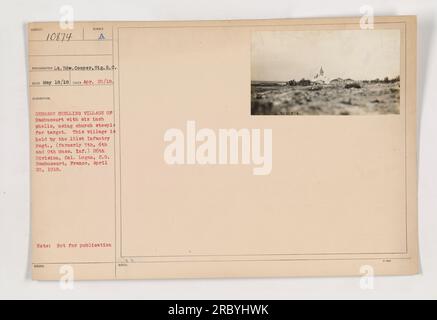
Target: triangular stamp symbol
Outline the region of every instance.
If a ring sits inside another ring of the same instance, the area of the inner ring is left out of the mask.
[[[105,35],[104,37],[103,33],[101,33],[98,39],[99,40],[105,40]]]

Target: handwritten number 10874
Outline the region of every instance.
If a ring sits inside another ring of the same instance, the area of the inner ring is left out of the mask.
[[[56,33],[49,33],[47,34],[46,41],[70,41],[72,38],[72,33],[63,33],[60,32]]]

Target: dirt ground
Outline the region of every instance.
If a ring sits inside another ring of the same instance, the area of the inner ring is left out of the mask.
[[[337,85],[331,85],[292,86],[281,83],[252,83],[251,101],[251,109],[252,115],[363,115],[386,114],[400,114],[400,89],[399,82],[394,83],[359,83],[360,88],[345,88],[345,84]]]

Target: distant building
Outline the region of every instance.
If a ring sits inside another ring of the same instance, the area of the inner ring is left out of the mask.
[[[330,83],[333,84],[342,84],[344,83],[344,79],[340,78],[338,78],[331,80]]]
[[[314,76],[313,81],[313,82],[323,84],[329,83],[329,79],[326,75],[324,70],[323,67],[321,67],[319,72]]]

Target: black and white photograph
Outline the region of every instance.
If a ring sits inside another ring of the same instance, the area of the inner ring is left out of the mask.
[[[274,31],[254,32],[252,36],[251,59],[251,115],[377,115],[400,114],[401,74],[401,35],[399,30],[386,29],[370,30],[352,30],[290,31]]]

